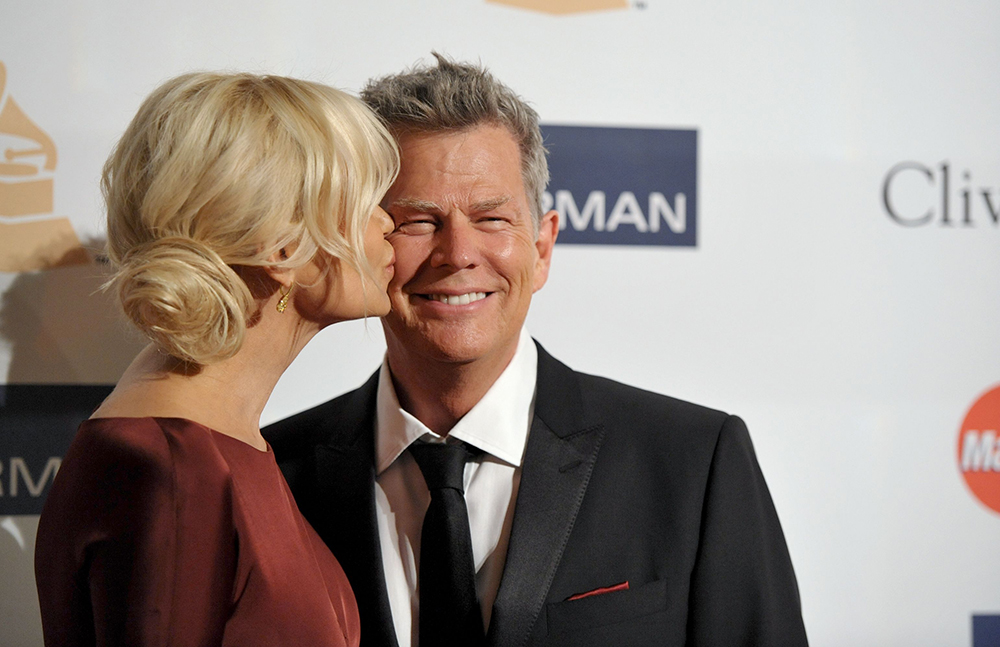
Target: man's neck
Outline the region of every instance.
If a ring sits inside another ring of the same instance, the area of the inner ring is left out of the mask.
[[[516,343],[503,356],[484,358],[465,363],[444,362],[402,353],[393,353],[390,347],[388,359],[394,387],[401,407],[439,435],[447,435],[459,420],[481,400],[508,366],[516,351]]]

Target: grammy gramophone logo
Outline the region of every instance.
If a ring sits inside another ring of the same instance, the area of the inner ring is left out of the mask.
[[[54,173],[57,163],[57,151],[53,140],[27,116],[13,98],[4,64],[0,61],[0,272],[19,272],[86,263],[90,260],[68,218],[54,215]]]
[[[553,14],[566,14],[615,9],[625,9],[629,7],[629,0],[486,0],[495,4],[502,4],[520,8]]]

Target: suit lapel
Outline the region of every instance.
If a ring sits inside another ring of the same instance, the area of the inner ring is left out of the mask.
[[[541,611],[583,498],[604,434],[603,425],[588,422],[576,375],[567,367],[554,359],[539,345],[535,413],[527,444],[504,572],[492,613],[488,639],[489,645],[524,645]]]
[[[333,438],[315,449],[315,487],[319,495],[313,518],[322,520],[315,528],[340,562],[352,586],[359,608],[363,644],[396,647],[397,643],[385,582],[377,526],[374,493],[375,474],[374,459],[374,420],[378,375],[377,371],[368,382],[355,392],[334,424],[348,433]]]

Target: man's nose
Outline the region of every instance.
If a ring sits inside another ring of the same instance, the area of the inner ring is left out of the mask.
[[[459,269],[475,266],[478,255],[475,230],[471,223],[464,219],[448,219],[436,234],[435,248],[431,258],[432,265],[436,267],[447,266]]]

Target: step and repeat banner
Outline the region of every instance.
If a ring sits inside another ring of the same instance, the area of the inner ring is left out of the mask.
[[[103,291],[102,210],[98,181],[102,163],[144,97],[163,80],[190,70],[248,70],[309,78],[357,92],[368,78],[401,70],[437,51],[461,60],[481,61],[534,105],[542,116],[553,178],[543,201],[562,215],[550,282],[535,297],[527,326],[549,351],[573,367],[738,414],[747,419],[796,567],[807,631],[816,647],[1000,645],[1000,155],[1000,4],[980,1],[759,3],[646,0],[437,0],[430,2],[299,0],[56,3],[41,1],[0,4],[0,644],[13,647],[42,645],[31,563],[37,516],[77,425],[104,397],[142,343],[123,323]],[[271,422],[357,386],[377,367],[384,349],[380,322],[334,325],[310,344],[278,385],[262,422]]]

